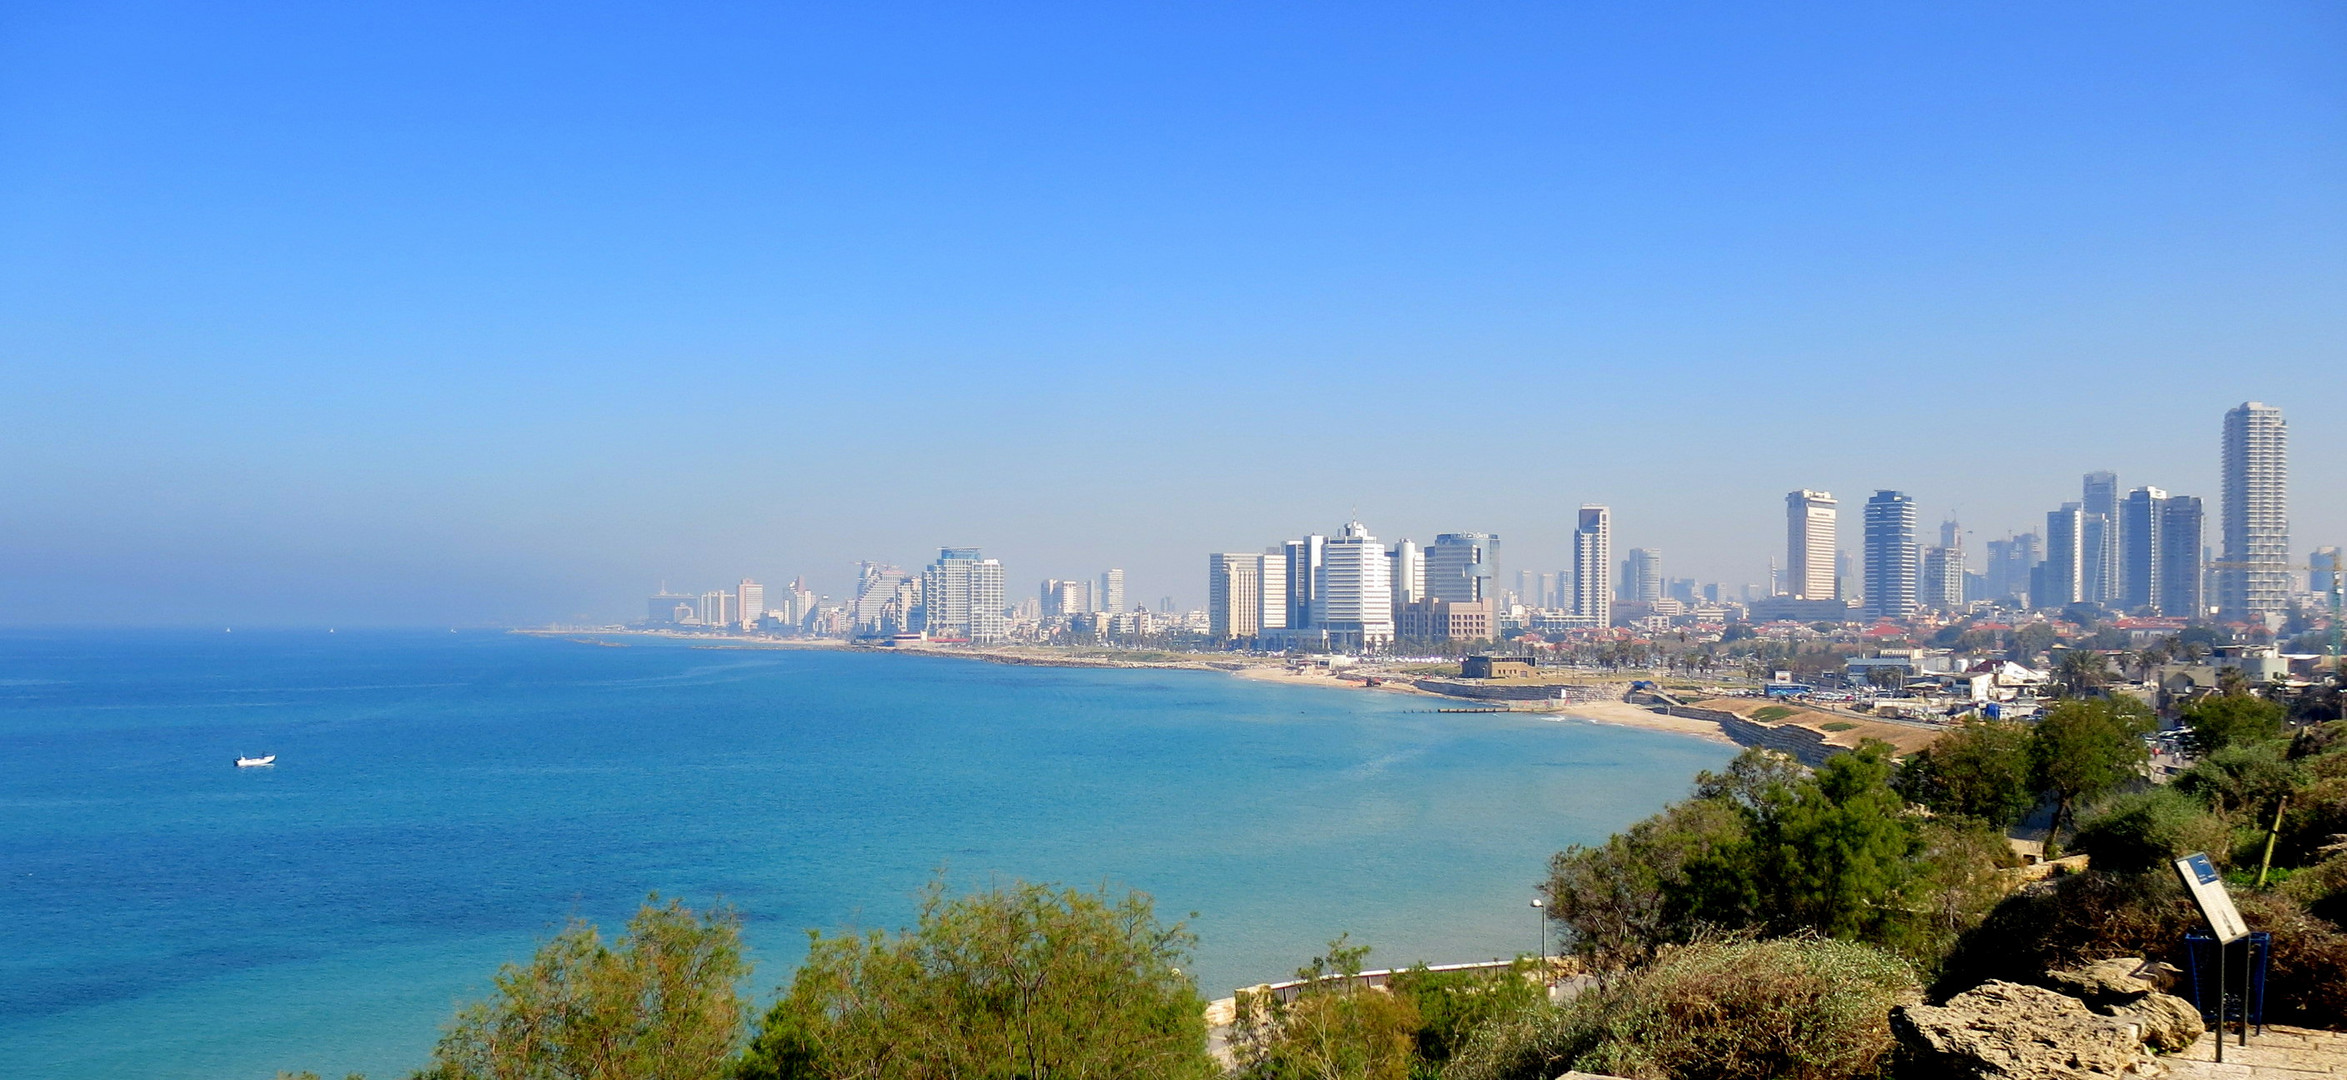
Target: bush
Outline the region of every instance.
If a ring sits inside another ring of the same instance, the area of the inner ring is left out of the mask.
[[[751,970],[741,955],[738,917],[724,908],[699,916],[675,901],[660,907],[655,896],[629,923],[626,935],[608,947],[591,924],[575,922],[541,948],[527,967],[508,964],[495,977],[496,995],[461,1010],[433,1052],[431,1067],[417,1075],[428,1080],[616,1080],[653,1075],[681,1080],[718,1080],[730,1068],[748,1015],[735,985]]]
[[[1368,946],[1351,946],[1343,936],[1330,943],[1329,953],[1297,972],[1308,983],[1296,999],[1285,1003],[1261,991],[1241,991],[1231,1041],[1239,1076],[1251,1080],[1408,1080],[1419,1060],[1416,1052],[1422,1021],[1412,1001],[1403,995],[1356,984]]]
[[[1413,1007],[1419,1022],[1414,1038],[1419,1059],[1437,1067],[1449,1062],[1477,1031],[1498,1018],[1516,1013],[1545,1002],[1545,989],[1533,961],[1520,959],[1505,972],[1471,971],[1434,972],[1422,964],[1395,974],[1388,984],[1393,994]]]
[[[1887,1020],[1891,1008],[1920,999],[1920,987],[1912,969],[1895,957],[1864,945],[1808,937],[1765,940],[1711,939],[1665,951],[1652,965],[1609,986],[1586,992],[1564,1009],[1531,1009],[1485,1028],[1444,1073],[1446,1080],[1543,1080],[1567,1069],[1653,1080],[1851,1080],[1882,1075],[1893,1048]]]
[[[2137,956],[2185,966],[2184,933],[2207,929],[2170,868],[2133,875],[2093,870],[2054,879],[2011,896],[1960,942],[1932,989],[1935,998],[1947,997],[1992,979],[2034,983],[2045,971],[2121,956]],[[2267,983],[2269,1021],[2335,1028],[2347,1022],[2347,932],[2310,915],[2288,896],[2235,890],[2235,900],[2250,928],[2274,934],[2274,953]]]
[[[844,1076],[927,1077],[1089,1076],[1103,1079],[1208,1077],[1215,1071],[1205,1052],[1204,1004],[1181,967],[1193,940],[1184,927],[1159,925],[1149,898],[1021,884],[948,901],[937,884],[924,895],[918,926],[907,933],[814,937],[809,957],[768,1013],[737,1074],[743,1080],[809,1080]]]
[[[2172,860],[2195,851],[2208,851],[2221,861],[2233,844],[2229,826],[2188,795],[2166,786],[2117,796],[2086,821],[2073,841],[2075,850],[2088,854],[2094,868],[2118,873],[2171,872]]]
[[[2220,694],[2201,698],[2181,709],[2180,717],[2189,732],[2188,740],[2195,753],[2210,754],[2231,747],[2251,746],[2281,740],[2288,710],[2285,706],[2250,694]]]
[[[1785,719],[1795,714],[1795,709],[1780,705],[1768,705],[1754,710],[1750,715],[1751,719],[1762,722],[1773,722]]]
[[[2347,929],[2347,852],[2342,852],[2302,870],[2292,876],[2279,892],[2307,909],[2310,913]]]

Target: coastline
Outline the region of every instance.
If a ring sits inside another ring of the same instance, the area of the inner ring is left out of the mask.
[[[1620,700],[1585,701],[1562,704],[1535,702],[1494,702],[1435,693],[1418,688],[1405,678],[1374,669],[1350,678],[1316,669],[1296,669],[1277,659],[1243,657],[1224,659],[1123,659],[1052,652],[1055,646],[1018,646],[982,648],[917,645],[870,646],[833,639],[803,640],[746,638],[647,629],[578,631],[516,628],[510,633],[570,640],[586,644],[614,644],[590,639],[614,637],[643,637],[691,643],[693,648],[759,650],[819,650],[957,659],[1017,666],[1214,671],[1249,681],[1288,686],[1404,694],[1457,704],[1464,709],[1532,714],[1556,721],[1574,720],[1688,736],[1723,743],[1733,743],[1719,722],[1666,715]]]

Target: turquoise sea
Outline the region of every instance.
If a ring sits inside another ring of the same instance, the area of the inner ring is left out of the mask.
[[[1216,673],[1011,667],[949,659],[821,651],[717,650],[638,640],[623,648],[498,633],[319,632],[0,633],[0,1078],[267,1078],[280,1068],[397,1077],[422,1063],[443,1018],[570,915],[616,927],[649,891],[743,910],[763,992],[786,980],[811,927],[899,927],[910,920],[915,892],[941,870],[956,888],[1019,879],[1140,888],[1201,936],[1194,968],[1208,997],[1286,974],[1341,930],[1373,946],[1372,965],[1493,958],[1535,949],[1539,927],[1528,904],[1548,853],[1604,835],[1682,795],[1695,771],[1725,762],[1733,748],[1676,735],[1525,716],[1439,713],[1409,696],[1255,683]],[[231,760],[268,752],[279,765],[240,771]]]

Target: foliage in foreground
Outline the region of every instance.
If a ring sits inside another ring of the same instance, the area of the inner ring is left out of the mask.
[[[1418,1061],[1414,1036],[1422,1021],[1412,1001],[1384,989],[1364,986],[1358,980],[1369,947],[1352,945],[1343,936],[1331,942],[1327,956],[1317,957],[1296,975],[1306,984],[1294,1001],[1284,1002],[1266,991],[1241,991],[1231,1041],[1241,1077],[1256,1080],[1407,1080]]]
[[[1811,937],[1756,940],[1745,938],[1708,939],[1663,951],[1650,965],[1555,1008],[1541,1004],[1486,1025],[1443,1073],[1445,1080],[1544,1080],[1568,1069],[1648,1080],[1858,1080],[1882,1075],[1894,1047],[1887,1020],[1891,1008],[1920,999],[1921,987],[1912,968],[1888,953],[1863,945]]]
[[[729,1072],[748,1013],[735,985],[750,971],[741,951],[738,917],[724,908],[699,916],[676,901],[660,907],[656,896],[631,919],[621,940],[607,946],[591,924],[575,922],[542,947],[527,966],[507,965],[496,975],[494,996],[461,1009],[442,1038],[420,1080],[628,1080],[659,1076],[665,1080],[717,1080]]]
[[[1694,796],[1595,847],[1572,847],[1554,857],[1547,887],[1551,916],[1571,931],[1572,948],[1602,971],[1634,965],[1666,945],[1686,942],[1718,928],[1790,935],[1811,933],[1884,945],[1920,961],[1935,959],[2002,894],[1993,872],[2003,847],[1992,832],[1966,821],[1936,822],[1912,815],[1892,785],[1889,747],[1871,742],[1854,752],[1835,756],[1813,774],[1780,754],[1747,750],[1725,772],[1700,775]]]
[[[1021,884],[948,900],[936,884],[923,897],[918,925],[908,932],[828,937],[813,932],[811,953],[780,1000],[769,1010],[737,1073],[741,1080],[992,1078],[1032,1077],[1171,1078],[1212,1076],[1215,1068],[1205,1052],[1204,1008],[1191,978],[1179,969],[1195,939],[1182,925],[1160,925],[1149,898]]]

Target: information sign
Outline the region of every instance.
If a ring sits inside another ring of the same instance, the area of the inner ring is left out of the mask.
[[[2210,926],[2213,935],[2221,944],[2230,944],[2247,936],[2249,931],[2228,893],[2216,868],[2205,853],[2197,853],[2175,860],[2174,865],[2184,885]]]

